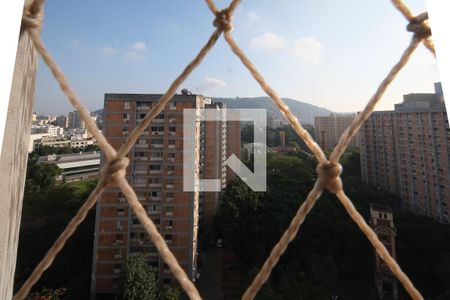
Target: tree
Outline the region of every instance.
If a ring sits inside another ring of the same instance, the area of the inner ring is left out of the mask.
[[[64,299],[65,295],[66,295],[67,291],[65,288],[51,289],[46,287],[45,286],[41,292],[32,293],[28,296],[27,300],[59,300]]]
[[[164,291],[163,295],[162,300],[180,300],[181,298],[181,293],[179,288],[175,286],[171,286],[166,290]]]
[[[120,285],[118,295],[118,300],[150,300],[157,299],[158,295],[157,283],[155,274],[149,270],[144,254],[137,254],[139,255],[129,257],[124,266],[120,278]]]

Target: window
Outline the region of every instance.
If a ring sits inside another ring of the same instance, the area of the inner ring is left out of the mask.
[[[123,120],[125,121],[129,121],[130,119],[130,114],[128,113],[124,113],[123,116]]]
[[[131,103],[127,101],[128,102],[124,102],[124,109],[131,109]]]
[[[172,126],[170,127],[169,128],[169,132],[176,132],[176,127]]]
[[[161,178],[149,178],[148,182],[151,184],[154,183],[158,184],[156,183],[161,183]]]
[[[159,191],[152,191],[151,193],[151,197],[160,197],[161,196],[161,192]]]
[[[168,153],[168,157],[171,158],[175,158],[175,153]]]
[[[161,165],[150,165],[150,170],[154,170],[153,171],[157,170],[161,170]]]

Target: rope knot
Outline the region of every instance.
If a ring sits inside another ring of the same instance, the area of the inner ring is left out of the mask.
[[[42,25],[43,13],[43,1],[39,0],[34,0],[30,5],[26,5],[24,8],[22,19],[21,28],[22,30],[27,29],[40,29]]]
[[[118,186],[120,179],[124,178],[126,175],[126,168],[128,167],[129,163],[129,159],[126,157],[119,159],[118,158],[114,158],[110,161],[103,167],[102,174],[103,180],[105,180],[109,186]]]
[[[409,24],[407,26],[407,30],[414,33],[414,34],[417,38],[424,39],[430,36],[431,34],[431,30],[428,23],[428,16],[427,12],[425,12],[411,19]]]
[[[318,175],[319,181],[328,191],[335,194],[341,190],[342,190],[342,181],[340,177],[342,170],[342,166],[338,163],[333,163],[328,161],[318,165],[316,170]]]
[[[232,25],[232,15],[228,9],[224,9],[216,13],[216,17],[213,23],[214,26],[220,30],[224,32],[226,32],[232,30],[233,26]]]

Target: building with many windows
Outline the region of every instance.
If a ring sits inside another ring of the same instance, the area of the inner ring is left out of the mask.
[[[315,140],[323,150],[332,150],[337,144],[340,138],[344,132],[351,124],[356,116],[356,114],[334,114],[334,113],[327,116],[318,116],[314,117],[314,130]],[[351,141],[349,145],[350,148],[359,148],[359,131]]]
[[[138,140],[128,156],[130,163],[127,169],[127,178],[133,187],[139,199],[181,265],[191,279],[195,280],[197,275],[198,233],[201,223],[211,225],[219,197],[217,192],[183,192],[183,168],[184,156],[183,143],[188,139],[194,142],[196,158],[194,164],[195,173],[201,178],[211,178],[220,179],[223,188],[226,184],[226,169],[223,163],[226,159],[228,142],[227,133],[234,125],[229,128],[225,122],[205,122],[198,119],[195,122],[196,133],[192,136],[184,136],[183,119],[183,109],[223,108],[221,104],[211,104],[211,99],[198,95],[175,95],[171,101],[165,108],[151,123]],[[156,273],[162,286],[166,286],[174,283],[170,271],[159,255],[142,226],[129,208],[123,195],[118,189],[107,189],[97,204],[96,229],[94,248],[92,283],[91,287],[93,295],[114,294],[117,289],[117,279],[127,256],[144,253],[150,268]],[[158,101],[161,95],[151,94],[106,94],[103,119],[103,132],[110,143],[117,149],[124,143],[130,133]],[[232,150],[240,147],[231,145]]]
[[[418,214],[427,215],[445,223],[449,223],[450,203],[450,132],[448,120],[440,84],[435,84],[436,94],[405,94],[403,103],[395,105],[395,111],[375,111],[362,127],[361,134],[361,168],[362,178],[364,182],[398,195],[403,209]]]

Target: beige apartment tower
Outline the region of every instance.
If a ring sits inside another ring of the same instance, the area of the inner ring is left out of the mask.
[[[222,180],[222,187],[226,186],[226,169],[223,162],[226,158],[228,144],[237,140],[227,140],[227,122],[204,122],[196,119],[196,134],[188,137],[183,136],[183,109],[223,108],[221,104],[211,104],[211,99],[198,95],[175,95],[168,105],[150,124],[129,154],[130,163],[127,169],[127,178],[133,187],[139,199],[180,264],[193,281],[197,275],[198,235],[200,225],[211,225],[219,199],[219,193],[183,192],[183,141],[187,139],[194,140],[195,150],[195,172],[199,178],[213,178]],[[102,196],[97,205],[92,280],[91,291],[98,299],[114,295],[118,287],[118,276],[127,257],[141,252],[146,256],[149,268],[156,273],[161,285],[167,286],[175,283],[169,269],[160,258],[148,235],[130,209],[120,190],[109,188]],[[139,123],[162,96],[155,94],[105,94],[103,132],[110,143],[117,149],[124,143],[129,134]],[[232,149],[240,146],[230,145]]]
[[[434,218],[441,222],[449,223],[450,189],[450,130],[440,85],[436,83],[436,94],[405,94],[403,103],[395,105],[395,110],[374,112],[361,129],[361,174],[364,182],[395,194],[401,199],[401,205],[404,210]]]
[[[340,138],[344,132],[351,124],[356,116],[356,114],[331,114],[328,116],[318,116],[314,118],[314,128],[315,140],[323,150],[332,150],[337,144]],[[359,131],[351,141],[349,145],[350,148],[359,148]]]

